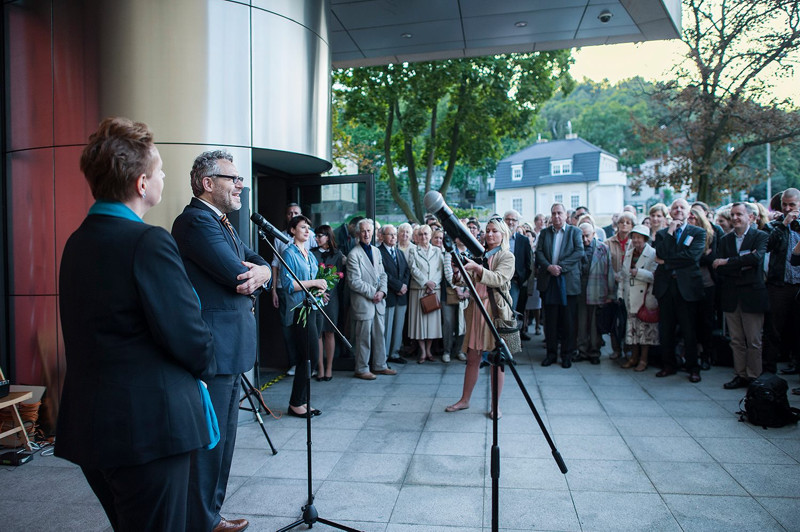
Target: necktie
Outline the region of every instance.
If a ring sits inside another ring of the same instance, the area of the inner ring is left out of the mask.
[[[390,254],[394,262],[397,263],[397,258],[396,251],[394,247],[390,248]]]
[[[236,241],[234,229],[232,225],[229,221],[226,214],[221,215],[221,221],[229,231],[231,235],[234,239],[234,243]]]
[[[675,233],[675,235],[676,241],[679,241],[682,233],[682,227],[678,227]]]

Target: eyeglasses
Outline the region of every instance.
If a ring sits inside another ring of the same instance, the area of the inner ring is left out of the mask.
[[[509,217],[504,219],[506,223],[511,222],[516,222],[520,221],[516,218],[513,218]]]
[[[243,183],[245,178],[242,176],[238,176],[219,174],[213,174],[206,177],[218,177],[222,178],[231,179],[232,180],[234,185],[238,183]]]

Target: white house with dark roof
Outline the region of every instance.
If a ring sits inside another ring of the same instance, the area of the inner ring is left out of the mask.
[[[598,222],[610,219],[611,215],[623,209],[627,181],[626,174],[618,169],[618,158],[581,138],[575,136],[569,139],[536,143],[500,161],[495,172],[495,210],[500,214],[511,208],[519,211],[524,221],[532,221],[537,213],[549,214],[552,203],[562,202],[568,210],[581,206],[586,206]]]

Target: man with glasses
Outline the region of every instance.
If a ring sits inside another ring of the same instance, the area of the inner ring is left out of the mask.
[[[527,300],[527,281],[531,274],[533,266],[533,251],[529,239],[517,231],[520,221],[520,213],[513,209],[505,212],[504,220],[510,231],[509,248],[515,256],[515,272],[511,282],[510,293],[514,310],[523,313]],[[522,340],[531,340],[523,329],[520,334]]]
[[[243,243],[226,215],[241,208],[241,195],[244,179],[238,174],[231,155],[224,151],[207,151],[195,159],[190,175],[191,186],[194,198],[174,222],[172,232],[182,257],[186,271],[200,300],[202,315],[213,335],[217,374],[204,378],[219,423],[220,441],[214,449],[197,451],[191,461],[187,521],[187,530],[239,531],[249,526],[246,519],[226,520],[219,512],[224,500],[236,437],[240,375],[253,368],[256,357],[256,322],[253,310],[255,298],[272,278],[270,266],[265,260]]]

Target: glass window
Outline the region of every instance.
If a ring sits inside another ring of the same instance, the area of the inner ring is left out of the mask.
[[[516,210],[518,212],[522,215],[524,214],[523,211],[522,207],[523,203],[522,198],[512,198],[512,209]]]
[[[572,209],[576,209],[580,204],[580,196],[575,194],[573,194],[572,196],[571,194],[570,204],[570,208]]]
[[[522,166],[520,165],[515,165],[513,166],[512,167],[512,181],[520,181],[522,178]]]
[[[563,175],[572,174],[571,159],[567,160],[551,161],[551,175]]]

